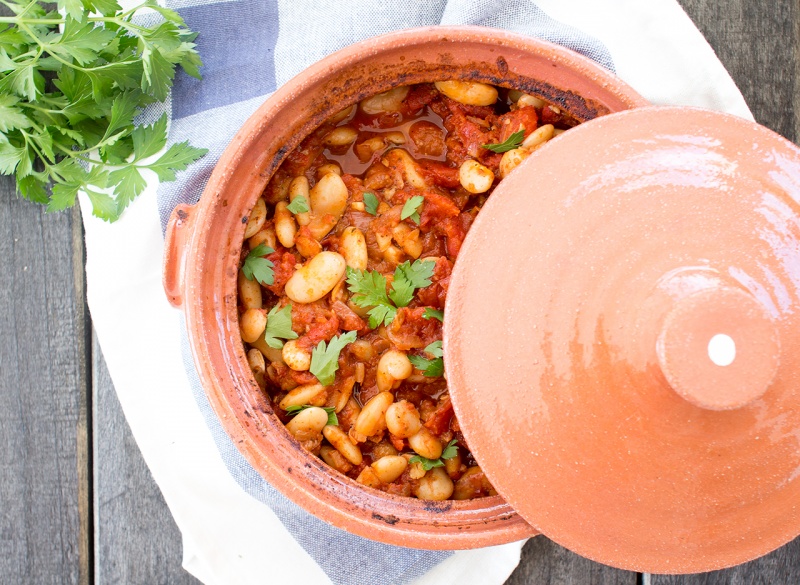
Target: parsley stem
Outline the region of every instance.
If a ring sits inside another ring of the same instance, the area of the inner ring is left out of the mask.
[[[11,18],[16,18],[24,16],[30,9],[32,7],[36,5],[35,0],[31,0],[25,7],[17,16]],[[13,10],[13,8],[11,4],[3,0],[2,3],[10,9]]]
[[[56,147],[62,152],[66,155],[71,157],[88,163],[95,164],[102,164],[100,161],[92,159],[89,157],[83,155],[92,153],[91,152],[98,147],[94,146],[80,151],[65,147],[62,145],[54,142],[54,147]]]
[[[0,17],[0,23],[20,24],[25,23],[40,25],[58,25],[65,24],[66,20],[66,16],[61,18],[51,18],[47,19],[41,18],[23,18],[30,8],[36,5],[37,1],[31,1],[20,13],[14,16],[6,17]],[[105,22],[123,25],[123,19],[132,15],[139,10],[146,6],[146,1],[117,15],[113,16],[89,16],[86,21],[93,22]],[[1,3],[13,10],[12,5],[4,0],[0,0]],[[144,31],[147,27],[139,27]]]
[[[19,101],[15,105],[39,111],[43,113],[64,114],[64,109],[56,109],[44,108],[37,105],[33,103],[25,101]]]
[[[33,137],[24,130],[20,130],[25,140],[26,148],[29,147],[33,149],[37,154],[42,161],[46,168],[49,168],[48,162],[49,158],[44,156],[42,152],[37,146]]]

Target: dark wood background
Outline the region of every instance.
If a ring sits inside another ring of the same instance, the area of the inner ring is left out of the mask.
[[[16,198],[12,179],[0,178],[0,427],[0,584],[76,583],[81,584],[198,584],[182,567],[179,533],[128,429],[96,341],[86,305],[82,227],[77,211],[48,215],[39,207]],[[796,143],[800,134],[800,3],[796,0],[679,0],[702,31],[740,87],[757,120]],[[595,584],[709,585],[800,584],[800,539],[760,559],[729,570],[679,577],[634,574],[605,567],[577,556],[540,536],[526,544],[521,563],[506,585]]]

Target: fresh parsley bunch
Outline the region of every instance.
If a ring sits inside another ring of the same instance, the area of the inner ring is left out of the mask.
[[[18,190],[26,198],[46,205],[50,212],[73,206],[78,192],[84,190],[92,203],[94,215],[112,222],[147,185],[141,171],[149,168],[163,181],[175,180],[175,174],[208,152],[185,143],[175,144],[154,161],[154,156],[165,147],[167,136],[166,115],[150,126],[134,126],[134,118],[145,105],[166,99],[178,64],[190,75],[198,78],[202,63],[193,43],[195,36],[176,12],[159,6],[155,0],[148,0],[126,11],[114,0],[58,0],[57,6],[34,0],[28,2],[0,1],[13,15],[0,17],[0,174],[15,176]],[[134,17],[142,8],[157,11],[165,21],[150,28],[134,22]]]

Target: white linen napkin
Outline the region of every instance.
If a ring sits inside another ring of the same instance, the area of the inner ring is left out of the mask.
[[[144,117],[156,117],[166,108],[171,117],[170,139],[209,148],[211,153],[173,182],[159,186],[155,176],[149,177],[147,189],[115,225],[106,224],[90,215],[91,206],[81,200],[86,236],[88,301],[94,326],[121,404],[135,438],[183,536],[185,568],[206,584],[285,582],[350,584],[395,583],[480,585],[502,584],[517,564],[522,543],[454,553],[422,551],[376,544],[335,529],[303,512],[261,479],[235,450],[211,412],[191,364],[181,313],[169,306],[161,286],[162,228],[176,202],[196,201],[220,153],[244,121],[274,89],[323,56],[359,40],[396,29],[437,24],[469,24],[498,27],[560,43],[591,57],[617,74],[653,103],[703,106],[753,119],[743,98],[705,40],[675,0],[480,0],[409,2],[398,11],[396,3],[365,0],[342,2],[303,0],[179,0],[171,4],[200,35],[197,42],[206,65],[202,83],[178,74],[170,103],[146,112]]]

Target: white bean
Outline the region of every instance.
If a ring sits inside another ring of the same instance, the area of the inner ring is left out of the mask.
[[[252,308],[247,310],[240,316],[240,328],[242,339],[249,343],[256,341],[264,332],[267,322],[267,318],[265,310]]]
[[[346,262],[343,256],[337,253],[329,251],[323,251],[315,256],[293,274],[285,285],[285,293],[293,301],[300,303],[310,303],[320,299],[330,292],[344,275],[346,268]]]
[[[384,234],[376,231],[375,236],[377,245],[380,252],[384,252],[391,246],[392,236],[391,234]]]
[[[351,376],[346,379],[341,388],[339,396],[335,404],[335,412],[338,413],[342,411],[348,404],[352,396],[353,388],[356,382],[356,377]],[[364,364],[356,364],[360,366]]]
[[[423,457],[434,460],[440,457],[443,449],[441,443],[426,427],[422,426],[418,432],[408,438],[409,445],[414,451]]]
[[[344,431],[339,426],[328,425],[323,428],[323,435],[338,452],[353,465],[359,465],[363,462],[363,457],[359,448],[355,445]]]
[[[525,95],[522,91],[514,89],[510,89],[508,92],[508,96],[510,100],[514,103],[515,103],[519,100],[521,96]]]
[[[238,276],[239,297],[243,305],[246,309],[260,309],[263,305],[261,286],[255,279],[251,280],[246,278],[242,270],[240,270]]]
[[[315,406],[323,406],[325,403],[327,392],[324,386],[320,384],[306,384],[308,385],[299,386],[288,392],[284,398],[279,402],[279,407],[285,410],[292,406],[301,406],[309,404]]]
[[[473,81],[461,81],[454,80],[448,81],[435,82],[435,86],[441,93],[454,100],[467,105],[482,106],[486,106],[494,104],[497,100],[498,96],[498,92],[493,86]]]
[[[354,150],[355,153],[360,162],[365,163],[369,162],[374,153],[384,150],[387,146],[385,139],[381,136],[375,136],[361,141],[355,145]]]
[[[266,365],[264,357],[262,353],[256,348],[252,348],[247,352],[247,356],[248,364],[254,373],[263,373],[266,369]]]
[[[398,479],[408,466],[407,459],[401,456],[396,455],[392,456],[385,456],[372,463],[371,467],[374,469],[377,476],[383,483],[390,483]]]
[[[397,350],[389,350],[382,355],[379,361],[376,369],[377,387],[380,392],[388,392],[398,385],[400,381],[404,380],[410,376],[413,370],[413,366],[405,353]]]
[[[375,434],[382,429],[385,421],[384,417],[387,409],[392,403],[394,398],[392,394],[388,392],[380,392],[369,400],[362,409],[353,426],[354,433],[350,433],[362,441]]]
[[[391,131],[383,134],[384,139],[388,142],[392,144],[397,145],[405,144],[406,140],[405,136],[402,132],[396,131]]]
[[[358,339],[349,346],[350,351],[356,359],[362,362],[370,361],[374,354],[374,348],[370,342],[362,339]]]
[[[530,150],[520,147],[508,151],[504,153],[501,159],[498,172],[501,179],[503,179],[509,175],[522,161],[530,155]]]
[[[409,463],[409,477],[412,479],[419,479],[425,476],[426,472],[421,463],[422,462],[415,462],[413,463]],[[407,454],[403,457],[410,459],[413,455]]]
[[[255,235],[248,239],[248,246],[250,250],[255,249],[258,245],[263,244],[275,250],[276,242],[276,237],[274,228],[271,224],[266,223],[259,232],[258,231]]]
[[[326,214],[330,214],[339,218],[346,208],[348,193],[347,188],[341,177],[334,173],[328,173],[320,179],[310,191],[310,207],[313,214],[319,216]]]
[[[404,261],[405,255],[401,249],[395,246],[389,246],[382,254],[384,260],[388,263],[394,265],[398,265]]]
[[[322,178],[325,174],[333,173],[341,176],[342,172],[341,167],[336,163],[327,163],[317,168],[316,175],[318,180]]]
[[[516,102],[518,107],[532,106],[536,108],[541,108],[545,106],[545,102],[541,99],[527,94],[522,94]]]
[[[286,202],[281,201],[276,204],[274,217],[275,231],[278,239],[285,248],[290,248],[294,246],[297,229],[293,215],[287,208]]]
[[[372,96],[361,101],[361,109],[366,113],[370,115],[375,115],[383,113],[396,111],[400,109],[403,101],[409,93],[410,86],[401,86],[390,90],[386,92]]]
[[[421,190],[425,190],[430,187],[422,174],[418,164],[405,149],[399,148],[395,148],[386,153],[381,160],[382,164],[392,169],[398,170],[406,182],[415,188]]]
[[[281,353],[284,363],[291,369],[295,371],[306,371],[310,368],[311,358],[311,352],[299,346],[296,339],[287,341],[284,345]]]
[[[346,118],[352,113],[354,107],[352,105],[344,109],[330,117],[328,120],[329,123],[334,124],[338,123]]]
[[[405,223],[400,223],[393,228],[392,235],[393,238],[407,255],[415,259],[419,258],[423,249],[423,243],[420,237],[419,229],[413,229]]]
[[[405,400],[391,404],[388,408],[385,415],[386,425],[389,432],[393,435],[400,438],[408,438],[416,434],[422,426],[417,408],[411,403]]]
[[[550,140],[554,135],[555,127],[551,124],[546,124],[538,128],[525,138],[521,145],[522,147],[531,149]]]
[[[444,460],[445,468],[446,471],[451,478],[454,479],[458,478],[461,473],[462,459],[461,460],[460,450],[457,450],[454,456]]]
[[[459,180],[462,186],[469,192],[475,194],[484,193],[490,189],[494,180],[494,173],[488,168],[474,160],[465,160],[459,168]]]
[[[368,259],[368,254],[366,242],[363,232],[356,227],[351,226],[345,229],[340,239],[340,250],[346,261],[347,265],[354,269],[363,270],[367,269]]]
[[[289,198],[291,203],[298,197],[303,197],[305,200],[308,207],[310,198],[310,189],[308,180],[304,175],[293,178],[289,186]],[[307,225],[310,221],[310,214],[307,212],[295,214],[295,218],[299,226]]]
[[[323,145],[336,147],[348,145],[355,141],[358,135],[358,131],[349,126],[340,126],[328,133],[323,140]]]
[[[266,204],[263,198],[259,198],[256,202],[250,214],[245,231],[244,239],[247,239],[256,234],[262,227],[266,219],[267,212],[266,208]]]
[[[325,236],[338,222],[347,207],[348,193],[347,188],[342,179],[336,173],[328,173],[322,177],[310,191],[310,205],[312,216],[309,226],[313,236],[318,240]]]
[[[424,477],[420,479],[415,491],[415,495],[420,499],[434,501],[440,501],[448,499],[452,495],[454,488],[453,482],[442,467],[437,467],[428,471]]]
[[[318,241],[323,239],[338,223],[338,218],[337,218],[329,214],[321,216],[313,216],[307,227],[308,227],[313,237]]]
[[[265,338],[262,336],[250,343],[254,348],[258,349],[269,362],[283,364],[281,349],[273,348],[267,345]]]
[[[285,425],[287,429],[295,438],[301,441],[306,440],[310,440],[320,433],[327,424],[328,418],[328,414],[324,409],[317,407],[311,407],[301,411]]]

